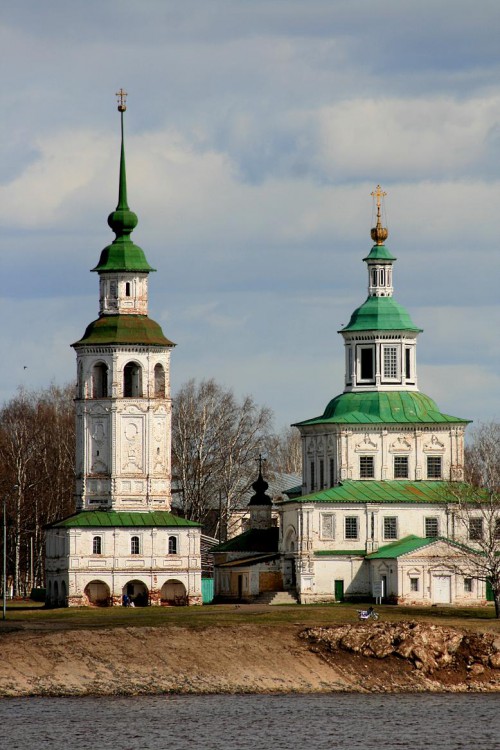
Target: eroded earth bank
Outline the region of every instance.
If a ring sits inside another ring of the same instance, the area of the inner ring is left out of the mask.
[[[47,695],[101,695],[175,693],[351,692],[465,691],[500,691],[500,634],[465,631],[420,623],[406,622],[339,625],[328,628],[306,628],[302,626],[241,624],[237,626],[194,629],[179,627],[136,627],[46,632],[26,631],[1,632],[0,637],[0,696]]]

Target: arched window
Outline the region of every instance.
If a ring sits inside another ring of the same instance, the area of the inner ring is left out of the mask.
[[[93,539],[92,551],[94,555],[101,555],[102,553],[102,537],[98,536],[94,536]]]
[[[140,541],[138,536],[132,536],[131,539],[131,554],[136,554],[136,555],[140,554]]]
[[[130,282],[126,282],[125,287],[125,295],[126,297],[130,297],[131,295],[131,287]]]
[[[106,364],[102,362],[99,362],[94,365],[92,369],[92,398],[104,398],[108,396],[108,368]]]
[[[168,554],[172,554],[173,555],[177,554],[178,544],[178,542],[177,537],[171,535],[168,539]]]
[[[154,369],[154,392],[156,398],[165,398],[165,370],[161,364],[157,364]]]
[[[142,397],[142,369],[136,362],[129,362],[124,368],[123,393],[124,397]]]

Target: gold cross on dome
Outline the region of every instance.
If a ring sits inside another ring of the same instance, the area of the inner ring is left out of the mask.
[[[378,215],[380,214],[381,200],[381,199],[387,195],[387,193],[383,191],[380,185],[377,185],[374,191],[371,192],[371,196],[375,198],[376,198],[377,211]]]
[[[117,99],[118,103],[118,111],[122,112],[126,111],[126,101],[127,93],[124,89],[120,88],[120,89],[116,94]]]

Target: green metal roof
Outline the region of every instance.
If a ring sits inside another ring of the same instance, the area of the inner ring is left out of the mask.
[[[392,297],[383,297],[369,296],[363,304],[353,312],[349,324],[342,329],[341,332],[352,331],[374,331],[381,330],[422,332],[422,329],[417,327],[413,322],[408,312]]]
[[[273,527],[265,529],[251,529],[237,536],[218,546],[212,548],[211,552],[227,552],[231,551],[250,552],[262,552],[269,553],[278,551],[279,531],[278,527]]]
[[[467,423],[471,421],[441,413],[436,404],[431,398],[417,391],[368,391],[342,393],[330,401],[322,416],[293,424],[297,427],[318,424],[371,424],[394,423],[401,424],[454,423]]]
[[[437,541],[437,537],[423,538],[414,535],[410,535],[399,540],[379,548],[376,552],[371,553],[366,556],[367,560],[383,558],[396,558],[409,553],[426,546],[433,544]]]
[[[143,250],[132,241],[127,235],[123,236],[117,236],[113,243],[102,250],[98,264],[91,270],[98,272],[115,272],[119,271],[128,272],[139,272],[148,273],[157,270],[152,268],[147,261]],[[116,217],[120,212],[117,211],[110,215]]]
[[[449,483],[444,481],[420,481],[398,480],[383,481],[365,480],[345,480],[340,484],[328,489],[283,501],[283,504],[296,503],[352,503],[365,504],[369,503],[380,504],[441,504],[448,501],[455,502],[453,497],[448,498],[448,491]]]
[[[152,346],[171,347],[175,344],[165,337],[159,324],[144,315],[102,315],[96,320],[89,324],[82,338],[71,346],[110,344],[141,344]]]
[[[372,247],[368,256],[363,259],[365,261],[395,261],[396,257],[392,255],[392,254],[385,245],[380,245],[376,244]]]
[[[82,511],[69,517],[50,525],[51,528],[69,528],[128,527],[200,527],[201,525],[195,522],[176,516],[170,512],[166,511],[136,512],[110,511]]]

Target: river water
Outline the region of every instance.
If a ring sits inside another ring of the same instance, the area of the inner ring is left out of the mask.
[[[498,750],[500,746],[500,698],[499,694],[429,695],[376,695],[330,694],[325,695],[166,696],[113,698],[41,698],[7,699],[0,701],[0,748],[7,750],[160,750],[333,750],[401,750]]]

